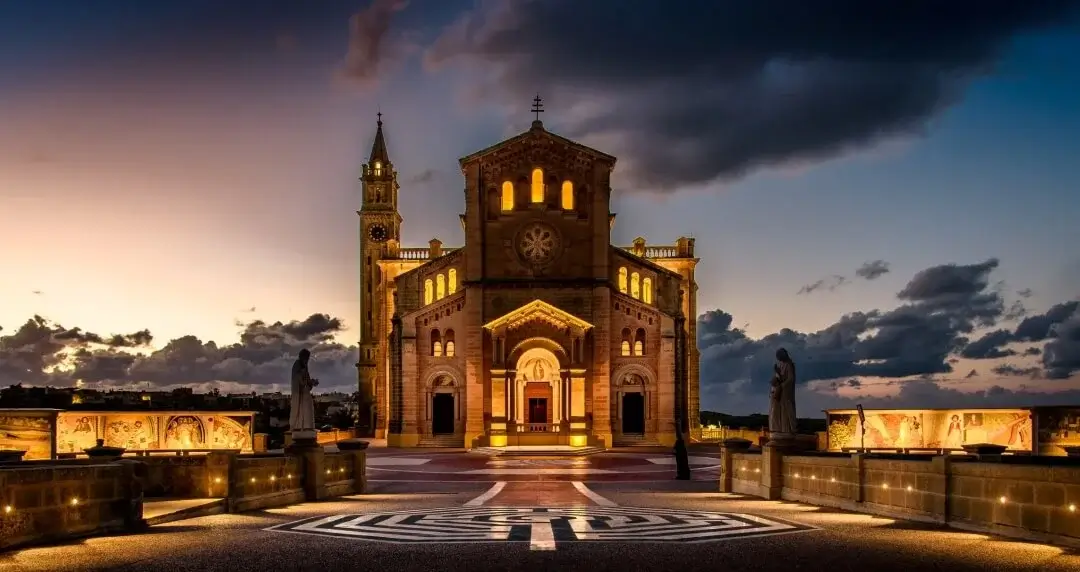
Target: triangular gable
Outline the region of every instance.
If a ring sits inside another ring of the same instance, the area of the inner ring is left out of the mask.
[[[546,137],[592,156],[600,160],[614,165],[616,158],[606,153],[543,129],[543,127],[534,128],[459,159],[459,163],[463,166],[471,160],[490,154],[498,150],[528,138],[536,136]]]
[[[570,326],[586,330],[592,328],[592,324],[541,300],[535,300],[485,324],[484,329],[493,330],[504,328],[511,328],[536,318],[542,319],[560,326]]]

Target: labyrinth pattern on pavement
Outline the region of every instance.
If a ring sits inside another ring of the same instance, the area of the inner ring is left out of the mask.
[[[609,541],[695,543],[806,531],[814,529],[802,524],[752,515],[697,511],[626,507],[575,507],[557,508],[486,506],[382,512],[359,515],[337,515],[305,519],[268,528],[269,530],[405,544],[495,542],[530,542],[535,548],[538,542],[552,545],[556,542]]]

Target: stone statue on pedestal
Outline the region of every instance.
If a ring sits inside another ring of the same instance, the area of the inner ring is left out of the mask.
[[[769,420],[770,442],[787,441],[793,440],[797,431],[796,426],[796,414],[795,393],[796,374],[795,365],[785,348],[779,348],[776,353],[776,363],[774,367],[774,373],[771,382]]]
[[[291,378],[290,430],[293,434],[295,439],[297,432],[315,432],[314,400],[311,393],[313,388],[319,384],[318,380],[311,378],[308,366],[310,355],[310,350],[302,349],[292,367]]]

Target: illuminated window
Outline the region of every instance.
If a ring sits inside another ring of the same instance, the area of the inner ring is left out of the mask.
[[[643,356],[643,343],[640,341],[635,341],[634,346],[634,356]]]
[[[629,328],[624,328],[621,333],[621,356],[631,356],[631,332]]]
[[[561,205],[564,210],[574,210],[574,191],[572,182],[568,181],[564,181],[562,184],[561,193]]]
[[[440,299],[444,298],[446,294],[446,290],[445,277],[443,274],[438,274],[436,278],[436,299]]]
[[[447,288],[448,294],[452,295],[456,293],[457,287],[457,276],[456,269],[450,269],[448,272],[448,286]]]
[[[544,202],[544,190],[543,171],[538,168],[532,171],[531,186],[531,203],[540,203]]]
[[[630,283],[630,295],[636,299],[640,298],[640,278],[639,273],[635,272],[631,274]]]
[[[621,355],[626,356],[630,355],[630,341],[623,341],[621,344]]]
[[[436,357],[441,357],[443,354],[443,347],[439,330],[433,329],[431,332],[432,355]]]
[[[646,303],[652,303],[652,282],[650,278],[647,277],[642,280],[642,300]]]
[[[626,267],[619,267],[618,284],[618,288],[621,293],[627,293],[627,277],[628,275]]]
[[[380,161],[376,161],[374,164],[374,171],[375,175],[381,175],[382,165]]]
[[[510,181],[506,181],[502,184],[501,199],[501,211],[512,211],[514,208],[514,185]]]
[[[444,342],[444,349],[445,357],[454,357],[455,353],[455,346],[454,331],[452,329],[445,331]]]
[[[635,333],[634,342],[634,356],[644,356],[644,351],[645,331],[643,328],[639,328]]]
[[[424,287],[424,296],[425,304],[431,304],[434,300],[434,294],[433,281],[430,279],[426,279]]]

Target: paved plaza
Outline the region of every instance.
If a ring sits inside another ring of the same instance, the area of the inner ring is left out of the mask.
[[[717,493],[718,455],[692,454],[693,480],[676,482],[671,456],[663,452],[607,452],[589,456],[528,457],[493,457],[459,452],[371,449],[369,461],[370,494],[240,514],[216,514],[154,526],[144,533],[90,538],[55,547],[32,548],[0,554],[0,570],[229,570],[535,570],[917,570],[1080,570],[1080,552],[902,521],[783,502],[764,501]]]

